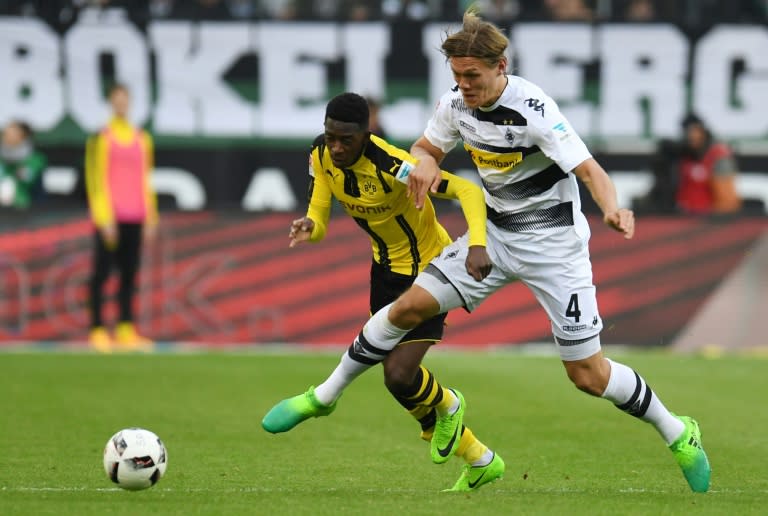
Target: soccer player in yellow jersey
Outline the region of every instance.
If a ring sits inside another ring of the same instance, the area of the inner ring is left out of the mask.
[[[421,209],[417,209],[409,197],[406,176],[416,160],[408,153],[371,134],[368,130],[368,106],[364,98],[353,93],[343,93],[327,104],[324,133],[315,139],[310,156],[310,203],[306,217],[293,221],[290,231],[291,246],[307,241],[319,241],[324,237],[329,220],[332,197],[336,197],[344,209],[370,237],[373,249],[371,276],[370,309],[372,314],[392,302],[411,286],[418,273],[452,241],[444,228],[439,224],[431,201],[427,197]],[[423,439],[430,441],[437,418],[449,414],[455,414],[462,404],[455,391],[443,387],[421,362],[429,347],[442,339],[445,313],[427,319],[407,333],[391,351],[383,351],[362,340],[349,348],[341,361],[366,365],[382,362],[386,387],[394,397],[421,425]],[[485,250],[486,226],[485,201],[481,190],[470,182],[442,170],[442,181],[433,196],[448,199],[459,199],[468,224],[469,249],[465,263],[467,278],[480,281],[490,273],[492,264]],[[328,415],[336,408],[335,387],[327,381],[302,394],[282,401],[272,408],[262,421],[264,429],[273,433],[288,431],[307,418]],[[488,481],[502,477],[504,462],[474,436],[470,429],[464,426],[446,454],[446,461],[453,451],[471,465],[489,469]]]
[[[109,100],[114,114],[106,127],[88,140],[86,149],[85,170],[86,191],[91,217],[95,228],[93,268],[89,288],[89,305],[91,320],[89,339],[91,346],[98,351],[109,352],[115,344],[124,349],[146,349],[152,346],[152,341],[140,335],[134,326],[132,306],[136,274],[139,269],[142,239],[151,240],[155,237],[158,218],[156,196],[149,179],[154,165],[152,139],[147,132],[134,126],[128,119],[130,97],[126,86],[118,84],[110,89]],[[117,264],[120,274],[119,301],[120,311],[114,340],[107,330],[102,319],[103,289],[113,263]]]

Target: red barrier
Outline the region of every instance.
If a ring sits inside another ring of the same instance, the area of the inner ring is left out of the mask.
[[[370,249],[367,238],[350,219],[334,218],[325,242],[288,249],[288,227],[295,214],[250,215],[241,213],[176,213],[164,215],[160,241],[145,253],[136,301],[138,322],[143,332],[160,341],[186,341],[217,346],[230,344],[293,343],[316,345],[344,345],[350,341],[367,318]],[[768,232],[767,218],[719,220],[645,217],[639,220],[637,238],[627,242],[592,218],[591,250],[601,312],[606,327],[601,338],[606,344],[665,345],[671,342],[722,280],[736,267],[759,236]],[[48,213],[47,220],[3,225],[0,232],[0,345],[21,341],[82,341],[87,333],[86,284],[90,266],[91,228],[80,214],[53,218]],[[522,284],[514,284],[489,299],[471,315],[457,310],[450,315],[444,344],[475,346],[551,341],[549,322],[532,295]],[[460,214],[451,212],[440,217],[453,236],[458,236],[465,226]],[[115,315],[114,303],[109,303],[108,318]],[[114,293],[115,281],[107,287]]]

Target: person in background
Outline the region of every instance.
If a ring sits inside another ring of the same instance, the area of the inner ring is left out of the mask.
[[[0,145],[0,206],[9,207],[21,210],[28,209],[33,200],[42,194],[42,175],[47,163],[44,155],[36,151],[33,144],[31,128],[24,122],[14,120],[8,123],[2,131],[2,139]]]
[[[142,240],[153,240],[156,234],[158,219],[156,195],[151,186],[151,174],[154,164],[152,138],[147,132],[134,126],[128,119],[130,101],[129,92],[125,86],[118,84],[109,89],[109,100],[114,114],[106,127],[87,141],[85,167],[86,190],[92,220],[95,228],[94,239],[93,272],[90,280],[89,303],[91,322],[89,341],[94,349],[101,352],[111,352],[114,346],[126,350],[148,350],[153,346],[152,341],[140,335],[135,328],[132,305],[135,289],[135,279],[140,263]],[[115,327],[114,341],[102,320],[103,289],[113,263],[117,264],[120,273],[119,300],[119,321]]]
[[[626,5],[624,9],[623,16],[624,21],[640,23],[643,22],[653,22],[657,20],[655,3],[651,0],[630,0]]]
[[[594,21],[595,15],[592,9],[586,4],[584,0],[544,0],[545,10],[549,19],[552,21],[589,22]]]
[[[387,134],[381,123],[380,114],[381,105],[379,101],[371,97],[366,97],[369,109],[369,124],[368,129],[370,133],[386,140],[387,138]]]
[[[678,186],[676,192],[676,204],[679,211],[698,214],[721,213],[732,213],[740,210],[742,202],[735,188],[735,180],[738,173],[737,165],[731,149],[727,144],[715,140],[710,130],[698,116],[690,114],[683,121],[685,137],[682,155],[678,163]]]
[[[649,193],[635,202],[635,207],[640,211],[663,213],[678,213],[704,215],[713,214],[728,214],[740,211],[742,206],[742,200],[736,189],[735,182],[738,172],[738,167],[731,148],[725,143],[717,141],[703,120],[695,114],[690,114],[682,120],[683,137],[679,140],[661,139],[651,165],[654,177],[654,184]]]

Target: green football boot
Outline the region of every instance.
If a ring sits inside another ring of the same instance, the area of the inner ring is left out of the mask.
[[[335,400],[330,406],[322,404],[315,396],[314,391],[315,387],[311,386],[305,393],[283,400],[274,406],[265,416],[262,421],[262,427],[267,431],[271,433],[277,433],[286,432],[292,429],[298,424],[311,417],[327,416],[335,410],[337,404]]]
[[[444,490],[444,492],[471,492],[486,484],[502,478],[505,471],[505,463],[499,455],[494,453],[492,461],[487,466],[472,466],[466,463],[458,480],[452,488]]]
[[[707,492],[710,484],[711,468],[708,459],[701,442],[701,434],[698,423],[692,418],[685,416],[676,416],[685,424],[685,429],[680,437],[673,443],[669,447],[678,463],[692,491],[700,493]]]
[[[457,390],[451,389],[459,401],[459,406],[455,413],[442,416],[438,415],[436,419],[433,436],[430,442],[430,452],[433,462],[439,464],[447,462],[457,449],[461,438],[461,431],[463,424],[463,418],[466,406],[463,395]]]

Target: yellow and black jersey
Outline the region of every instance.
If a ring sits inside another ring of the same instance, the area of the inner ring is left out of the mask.
[[[343,208],[369,236],[372,244],[374,260],[387,269],[397,273],[416,276],[451,240],[447,232],[439,223],[430,199],[426,199],[422,210],[417,209],[407,194],[407,185],[394,177],[404,162],[413,163],[418,161],[406,151],[391,145],[373,134],[358,161],[348,168],[340,169],[334,166],[324,142],[324,136],[320,135],[314,141],[310,155],[309,173],[310,177],[308,217],[315,223],[310,241],[320,241],[325,235],[330,216],[332,197],[336,197]],[[460,200],[468,224],[471,245],[486,245],[485,227],[486,219],[485,201],[481,189],[469,181],[443,171],[443,179],[437,197]]]

